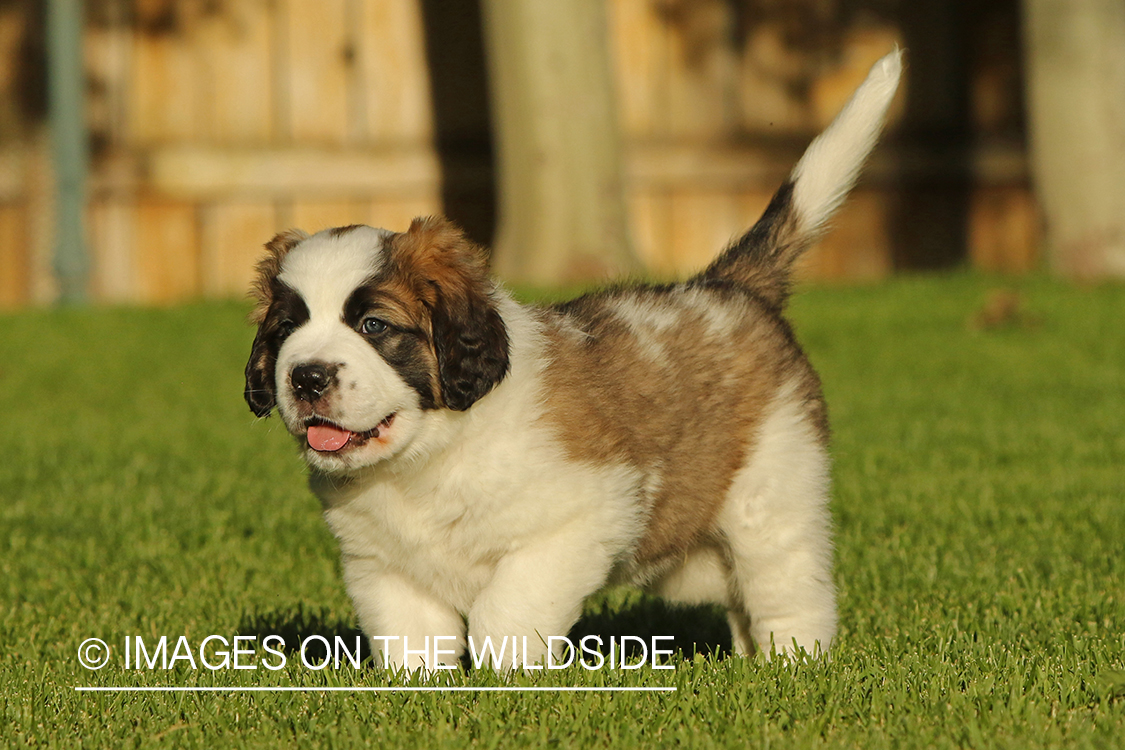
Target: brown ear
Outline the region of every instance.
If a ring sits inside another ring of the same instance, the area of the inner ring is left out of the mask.
[[[406,278],[416,281],[415,291],[430,309],[432,334],[442,401],[447,408],[458,411],[466,410],[501,381],[509,370],[509,342],[507,332],[493,295],[494,284],[489,278],[483,249],[468,240],[457,226],[439,216],[414,220],[407,232],[395,236],[392,242],[392,259]]]
[[[282,262],[287,254],[298,244],[309,236],[306,232],[294,228],[278,234],[265,244],[266,255],[256,265],[256,275],[249,293],[256,303],[250,315],[251,322],[260,325],[265,318],[273,299],[274,282],[280,271]]]
[[[267,416],[276,404],[276,390],[274,380],[274,369],[280,342],[275,322],[269,314],[277,296],[278,276],[284,256],[308,235],[301,230],[291,229],[276,236],[265,245],[266,254],[258,263],[256,269],[257,274],[250,293],[257,303],[249,317],[258,327],[246,367],[244,397],[252,411],[259,417]]]

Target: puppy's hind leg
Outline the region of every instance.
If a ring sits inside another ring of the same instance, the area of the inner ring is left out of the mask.
[[[681,561],[660,577],[646,586],[647,590],[671,602],[688,605],[718,604],[726,608],[731,634],[733,652],[744,656],[753,652],[753,645],[749,635],[750,620],[744,613],[740,597],[734,594],[735,585],[726,551],[717,544],[706,543],[688,552]]]
[[[746,635],[768,659],[774,652],[796,657],[802,649],[811,656],[826,652],[836,632],[835,592],[832,575],[831,521],[828,514],[829,460],[823,442],[799,400],[781,397],[763,425],[755,448],[735,478],[718,522],[726,541],[732,572],[731,587],[736,609],[729,618],[736,650],[747,650]]]

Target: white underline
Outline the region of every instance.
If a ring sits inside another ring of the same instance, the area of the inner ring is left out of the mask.
[[[290,686],[266,687],[228,687],[212,686],[190,687],[181,686],[167,687],[154,687],[82,686],[73,688],[79,692],[677,692],[676,687],[595,687],[573,686],[549,687],[431,687],[424,686],[338,687],[312,687]]]

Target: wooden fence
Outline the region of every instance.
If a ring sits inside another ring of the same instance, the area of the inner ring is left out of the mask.
[[[486,114],[464,111],[459,122],[437,121],[432,100],[433,26],[436,0],[101,0],[89,3],[85,44],[92,157],[88,226],[92,298],[108,303],[164,303],[201,296],[241,296],[263,242],[283,227],[298,226],[310,231],[351,222],[403,228],[414,215],[441,212],[450,161],[435,143],[452,142],[461,150],[460,190],[483,195],[492,190]],[[635,250],[654,273],[666,276],[696,269],[756,217],[811,135],[828,122],[873,61],[895,44],[910,41],[898,19],[834,16],[832,42],[820,51],[792,47],[785,18],[740,15],[740,0],[607,0],[626,162],[627,198]],[[909,245],[954,221],[964,259],[984,269],[1021,272],[1036,264],[1037,214],[1028,185],[1021,131],[1009,88],[1019,86],[1017,51],[974,62],[967,85],[970,135],[953,151],[911,135],[909,105],[899,103],[889,139],[831,234],[809,257],[804,272],[819,277],[876,278],[913,263]],[[34,39],[42,16],[30,0],[0,8],[0,95],[0,307],[50,302],[56,293],[51,266],[52,191],[46,128],[40,113],[16,95],[35,83]],[[912,59],[904,102],[909,102],[916,64]],[[1001,12],[991,22],[997,29],[1012,22]]]

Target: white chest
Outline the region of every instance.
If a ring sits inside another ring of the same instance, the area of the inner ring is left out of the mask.
[[[343,556],[368,560],[409,577],[464,613],[489,581],[498,562],[509,552],[540,542],[565,527],[581,524],[592,537],[605,536],[605,545],[623,553],[639,533],[636,474],[621,467],[590,467],[569,461],[543,436],[525,435],[518,447],[501,438],[488,449],[467,444],[408,475],[376,477],[340,489],[313,485],[325,506],[325,518],[340,543]]]

